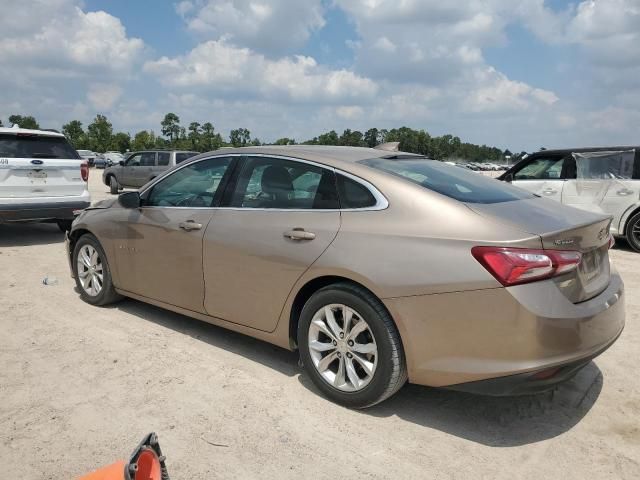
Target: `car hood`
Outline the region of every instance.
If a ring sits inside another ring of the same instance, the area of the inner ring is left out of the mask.
[[[92,210],[105,209],[110,208],[116,204],[118,199],[119,198],[115,197],[113,198],[107,199],[99,201],[95,203],[85,210]]]

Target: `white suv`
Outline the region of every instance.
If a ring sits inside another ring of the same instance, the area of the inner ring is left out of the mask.
[[[80,157],[62,134],[51,131],[20,129],[22,128],[0,128],[0,223],[32,221],[55,222],[64,231],[68,230],[74,218],[74,211],[86,208],[90,205],[90,195],[88,189],[89,164]]]
[[[530,155],[506,172],[499,178],[540,196],[552,199],[570,206],[612,216],[611,233],[618,237],[625,237],[632,248],[640,252],[640,147],[600,147],[541,151]]]

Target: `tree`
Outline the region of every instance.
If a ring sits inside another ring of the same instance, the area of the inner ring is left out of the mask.
[[[66,124],[62,128],[62,132],[71,144],[75,149],[82,149],[86,147],[87,139],[86,135],[82,126],[82,123],[78,120],[73,120]]]
[[[332,131],[319,135],[317,142],[320,145],[339,145],[339,138],[337,133],[333,130],[330,130]]]
[[[262,144],[262,143],[256,136],[251,142],[251,146],[261,146]]]
[[[16,114],[9,116],[9,124],[17,124],[20,128],[29,129],[39,129],[40,127],[36,120],[33,116],[29,116],[15,115]]]
[[[364,140],[365,144],[370,148],[373,148],[379,144],[379,130],[376,128],[371,128],[365,132],[364,136]]]
[[[191,149],[199,151],[201,140],[201,125],[197,122],[191,122],[188,128],[189,132],[188,137],[191,143]]]
[[[250,144],[251,140],[250,130],[243,128],[239,128],[237,129],[231,130],[230,135],[230,143],[235,147],[244,147]]]
[[[104,115],[98,114],[92,123],[88,126],[87,133],[90,148],[97,152],[104,152],[108,150],[112,141],[113,129],[111,124]]]
[[[131,147],[132,151],[136,151],[148,149],[155,148],[156,144],[156,138],[152,130],[151,132],[143,130],[135,134]]]
[[[131,146],[131,138],[130,134],[122,132],[117,132],[112,138],[109,150],[115,150],[124,153],[129,150],[130,150]]]
[[[166,137],[168,137],[171,143],[175,143],[179,137],[181,128],[179,124],[180,120],[176,114],[172,113],[167,113],[161,123],[162,129],[162,134]]]
[[[363,146],[363,134],[359,131],[351,131],[350,129],[346,129],[343,133],[339,140],[339,145],[350,146]]]
[[[202,125],[200,134],[201,142],[199,151],[205,152],[219,149],[223,145],[223,140],[220,134],[215,132],[215,127],[209,122],[207,122]]]
[[[274,144],[277,145],[295,145],[296,143],[295,139],[287,138],[289,137],[285,137],[277,140],[276,140]]]

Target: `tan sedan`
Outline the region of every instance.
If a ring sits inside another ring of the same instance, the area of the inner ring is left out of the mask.
[[[127,296],[268,341],[285,348],[298,349],[307,374],[326,396],[344,405],[359,408],[374,405],[395,393],[406,382],[494,394],[520,394],[543,390],[569,378],[616,340],[624,325],[623,282],[608,260],[610,218],[570,208],[476,173],[414,155],[365,148],[296,146],[251,148],[211,152],[188,160],[135,192],[129,192],[82,212],[68,236],[68,254],[82,299],[94,305],[106,305]]]

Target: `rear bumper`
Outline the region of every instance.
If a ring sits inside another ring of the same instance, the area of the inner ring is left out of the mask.
[[[620,334],[625,324],[624,287],[619,274],[613,270],[608,288],[596,297],[578,304],[570,303],[550,280],[514,287],[390,299],[383,300],[398,324],[407,358],[409,380],[413,383],[439,387],[459,386],[466,390],[513,394],[547,387],[569,378],[590,360],[608,348]],[[530,383],[533,375],[554,368],[560,369],[545,382]],[[470,384],[491,379],[501,379],[485,386]]]
[[[90,201],[76,201],[70,201],[50,203],[50,202],[45,203],[5,204],[0,204],[0,223],[33,221],[62,220],[73,220],[75,217],[73,212],[90,207]]]

